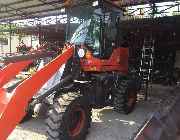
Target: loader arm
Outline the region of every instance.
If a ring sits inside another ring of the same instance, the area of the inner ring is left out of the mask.
[[[8,57],[6,57],[2,59],[0,59],[0,63],[8,64],[10,65],[8,65],[1,70],[0,71],[0,88],[1,88],[6,84],[12,79],[20,72],[31,63],[32,63],[34,59],[42,58],[45,57],[52,56],[52,53],[50,52],[45,52],[45,53],[38,51],[35,51],[31,52],[31,54],[18,56]],[[33,53],[35,54],[32,54]]]
[[[27,60],[22,62],[12,63],[10,64],[0,71],[0,88],[1,88],[8,82],[13,78],[21,71],[33,61],[34,60]]]
[[[39,71],[37,72],[18,86],[11,94],[6,92],[1,86],[0,91],[0,138],[1,140],[5,140],[25,115],[26,113],[26,108],[28,105],[29,100],[33,97],[48,80],[56,73],[59,69],[73,54],[74,48],[72,47],[70,48],[69,48],[47,65]]]

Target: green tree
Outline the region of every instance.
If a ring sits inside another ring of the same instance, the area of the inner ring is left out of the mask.
[[[11,23],[11,26],[10,25],[10,23],[5,23],[7,24],[0,24],[0,38],[9,38],[9,33],[10,35],[9,31],[10,33],[10,27],[11,29],[11,30],[15,29],[19,29],[23,27],[24,26],[20,26],[20,25],[15,23]]]
[[[173,11],[172,16],[179,16],[180,14],[180,12],[174,12]]]

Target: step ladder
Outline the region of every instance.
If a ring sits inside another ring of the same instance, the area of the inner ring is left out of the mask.
[[[147,94],[149,87],[152,91],[152,74],[153,66],[154,52],[154,48],[155,38],[154,40],[151,36],[150,40],[145,39],[144,42],[142,50],[142,54],[140,68],[140,75],[142,76],[143,80],[143,87],[145,94],[145,101],[147,98]]]

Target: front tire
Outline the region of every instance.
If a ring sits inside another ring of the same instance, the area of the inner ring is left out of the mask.
[[[74,93],[70,92],[68,93],[63,95],[57,98],[56,100],[49,111],[47,115],[46,123],[47,127],[46,131],[47,133],[48,139],[53,140],[84,140],[88,131],[89,126],[90,128],[91,116],[91,108],[87,98],[83,96],[78,93],[72,92]]]
[[[114,98],[113,103],[114,101],[114,108],[117,112],[125,114],[130,114],[134,109],[137,99],[137,90],[136,90],[134,82],[130,80],[124,80],[120,81],[118,80],[115,85],[114,94]]]
[[[26,113],[25,115],[19,123],[20,123],[20,124],[30,120],[34,117],[32,116],[36,114],[34,114],[34,109],[29,109]],[[30,104],[31,103],[35,100],[33,99],[31,99],[28,103]]]
[[[29,110],[19,123],[20,123],[20,124],[30,120],[32,119],[34,114],[34,110]]]

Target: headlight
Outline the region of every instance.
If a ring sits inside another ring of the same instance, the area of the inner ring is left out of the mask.
[[[78,52],[78,56],[81,58],[85,57],[85,50],[83,49],[79,49]]]
[[[94,1],[93,4],[94,7],[99,5],[98,1]]]

